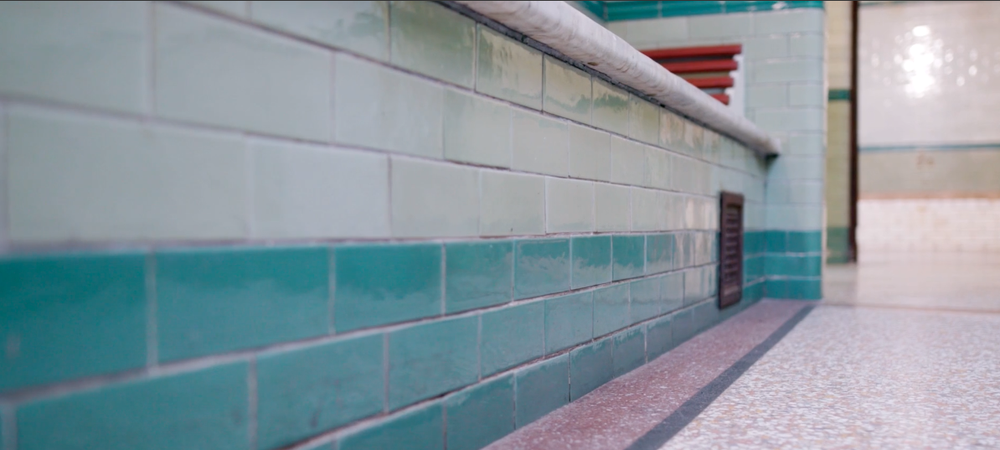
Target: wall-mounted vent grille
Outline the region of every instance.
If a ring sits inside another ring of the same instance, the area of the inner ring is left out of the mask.
[[[721,197],[720,220],[719,257],[720,264],[719,271],[719,307],[724,308],[739,302],[742,295],[743,263],[743,212],[744,198],[741,194],[722,192]]]

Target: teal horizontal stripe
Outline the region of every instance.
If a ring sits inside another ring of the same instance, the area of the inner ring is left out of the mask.
[[[604,6],[605,2],[601,1],[578,1],[577,3],[593,14],[602,19],[607,19]]]
[[[860,152],[905,152],[928,151],[956,151],[979,150],[1000,150],[1000,143],[984,143],[982,144],[937,144],[915,145],[883,146],[867,146],[858,148]]]
[[[580,3],[603,3],[602,8],[608,21],[635,20],[663,17],[671,17],[716,14],[736,13],[758,11],[768,11],[807,8],[823,8],[823,1],[789,1],[785,2],[765,1],[666,1],[660,2],[638,1],[622,1],[618,2],[582,2]],[[584,5],[587,9],[593,11],[596,5]]]
[[[837,100],[850,100],[851,96],[851,92],[850,89],[830,89],[828,92],[828,100],[834,101]]]

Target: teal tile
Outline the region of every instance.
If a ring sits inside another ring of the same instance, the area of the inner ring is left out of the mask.
[[[716,301],[705,301],[693,307],[693,315],[695,323],[695,333],[699,333],[713,326],[719,322],[720,314]]]
[[[646,334],[647,356],[650,361],[672,349],[674,345],[672,336],[674,315],[669,315],[657,319],[648,324]]]
[[[695,325],[693,314],[693,308],[687,308],[673,315],[672,324],[672,345],[676,347],[692,337],[696,334]]]
[[[545,309],[543,301],[530,303],[488,312],[482,314],[481,335],[481,375],[485,377],[541,356],[545,353],[544,344]]]
[[[590,75],[547,56],[544,59],[544,93],[543,110],[551,114],[563,117],[586,124],[591,124],[592,102],[592,84]]]
[[[481,25],[478,26],[479,36],[477,42],[478,49],[477,62],[477,77],[476,90],[481,93],[516,103],[539,111],[542,106],[542,73],[543,57],[542,53]]]
[[[593,335],[593,297],[592,292],[584,292],[575,294],[552,298],[545,300],[545,330],[546,352],[551,353],[568,348],[591,339]]]
[[[515,409],[514,376],[510,375],[475,386],[450,396],[445,400],[447,424],[447,449],[452,450],[477,450],[514,431],[515,427],[514,413]]]
[[[804,278],[802,279],[790,279],[786,280],[787,284],[787,298],[803,300],[822,300],[823,296],[822,291],[822,278]]]
[[[639,326],[617,333],[613,338],[613,360],[614,376],[620,376],[646,363],[646,327]]]
[[[792,253],[815,253],[822,252],[822,231],[789,231],[787,235],[787,244],[786,251]]]
[[[446,311],[450,313],[505,303],[511,300],[513,268],[513,241],[490,241],[485,242],[451,243],[445,245],[446,277]]]
[[[563,406],[569,402],[569,354],[564,354],[557,357],[536,364],[517,372],[516,377],[516,426],[520,428]]]
[[[674,250],[673,267],[675,270],[690,267],[694,264],[694,236],[692,232],[679,232],[673,234],[674,238]]]
[[[476,382],[479,374],[477,339],[479,317],[472,316],[438,321],[419,325],[389,333],[388,362],[389,366],[388,404],[390,411]]]
[[[699,301],[707,297],[707,293],[704,288],[703,277],[701,268],[697,268],[695,269],[689,269],[683,272],[684,277],[685,297],[685,305],[690,305]]]
[[[390,6],[391,62],[395,65],[445,81],[469,88],[473,87],[476,24],[473,20],[431,2],[409,2],[393,1]]]
[[[135,114],[144,113],[146,82],[146,30],[149,5],[136,2],[125,3],[25,2],[2,2],[0,8],[0,89],[3,94],[30,97]]]
[[[360,245],[335,248],[336,292],[334,302],[335,330],[340,332],[437,315],[441,312],[441,246],[436,244],[413,244],[409,245]]]
[[[396,449],[401,448],[416,450],[443,450],[445,446],[444,437],[445,433],[443,404],[436,402],[388,419],[381,423],[346,436],[339,441],[338,450]]]
[[[636,323],[653,317],[659,314],[660,292],[660,277],[652,277],[630,282],[630,296],[631,300],[630,309],[630,317],[631,323]]]
[[[248,368],[246,363],[239,362],[181,374],[143,379],[31,402],[19,407],[16,413],[18,448],[23,450],[90,449],[115,450],[131,450],[139,448],[153,450],[207,448],[223,450],[242,450],[247,448],[249,435]]]
[[[766,281],[765,292],[765,297],[773,299],[785,299],[789,298],[787,279],[769,279]]]
[[[297,1],[255,1],[251,3],[252,18],[255,22],[317,42],[382,60],[388,60],[388,2],[379,1],[323,2]]]
[[[145,256],[135,253],[81,254],[14,257],[0,260],[0,336],[4,336],[7,345],[0,346],[0,392],[20,388],[142,367],[146,365],[146,331]]]
[[[641,276],[644,272],[644,263],[645,257],[644,253],[645,241],[645,237],[640,235],[623,235],[619,236],[613,236],[612,241],[613,267],[613,281],[621,280]]]
[[[624,283],[599,289],[594,291],[594,337],[601,336],[623,328],[630,324],[629,307],[629,287],[628,283]]]
[[[728,12],[728,2],[716,1],[665,1],[661,2],[661,17],[683,16],[702,15],[710,14],[714,15],[723,13],[724,9]]]
[[[156,264],[157,326],[160,361],[169,361],[213,354],[324,335],[329,331],[329,253],[326,247],[229,248],[163,250],[155,255]]]
[[[646,273],[650,274],[666,272],[673,269],[674,237],[672,234],[656,234],[646,236]]]
[[[610,282],[612,277],[611,254],[611,236],[592,236],[572,238],[571,243],[573,259],[572,278],[572,288],[577,288],[590,286]]]
[[[822,266],[822,256],[818,254],[809,256],[789,255],[768,255],[766,258],[766,274],[772,276],[795,276],[799,277],[812,276],[821,276]]]
[[[323,344],[300,349],[262,355],[257,360],[257,429],[258,449],[270,449],[286,446],[337,427],[382,411],[384,402],[383,335],[370,335],[343,341]]]
[[[627,2],[620,2],[606,3],[608,21],[637,20],[653,18],[659,17],[660,2],[644,1],[629,1]]]
[[[613,346],[611,338],[606,338],[589,345],[570,351],[570,401],[576,400],[614,378],[613,357]]]
[[[661,300],[660,307],[660,313],[667,313],[679,309],[684,306],[684,273],[680,272],[675,272],[666,275],[660,278],[660,296]]]
[[[570,278],[569,239],[545,239],[543,240],[524,240],[515,242],[514,299],[520,299],[570,290]]]

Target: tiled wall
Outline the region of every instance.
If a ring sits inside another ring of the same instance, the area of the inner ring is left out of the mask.
[[[992,247],[968,242],[992,242],[991,228],[974,225],[995,215],[996,202],[986,200],[1000,197],[1000,133],[994,123],[1000,101],[1000,34],[994,24],[1000,5],[988,2],[893,2],[863,5],[860,14],[859,190],[859,236],[865,236],[867,250],[929,249],[962,251]],[[879,237],[889,234],[901,236],[898,243],[883,242]],[[912,239],[925,239],[925,245],[911,244]],[[935,220],[932,229],[922,217]],[[931,232],[939,234],[932,238],[924,236]]]
[[[858,202],[859,215],[858,242],[864,251],[871,253],[894,252],[931,252],[1000,253],[1000,199],[995,198],[921,198],[863,199]]]
[[[851,51],[851,35],[852,29],[851,16],[852,2],[825,2],[827,30],[827,67],[829,88],[827,114],[826,187],[826,261],[833,263],[843,263],[850,259],[849,233],[850,219],[850,126],[851,86],[850,73],[852,56]]]
[[[766,251],[765,162],[737,143],[443,7],[425,2],[362,2],[20,3],[0,3],[0,160],[5,161],[0,269],[0,444],[3,450],[94,448],[330,449],[421,447],[477,448],[621,375],[764,296],[765,276],[774,268]],[[715,303],[718,201],[720,188],[746,194],[747,274],[743,304],[720,312]],[[772,274],[789,279],[805,276],[796,269]],[[781,282],[790,297],[804,288]]]
[[[637,48],[644,49],[739,43],[743,45],[743,66],[740,70],[746,74],[746,117],[782,140],[783,155],[768,163],[765,228],[780,233],[804,233],[816,235],[806,241],[816,244],[802,253],[791,253],[789,257],[802,258],[801,267],[810,267],[811,260],[823,253],[822,240],[824,199],[825,141],[827,90],[825,84],[825,12],[813,2],[802,2],[802,8],[783,9],[778,5],[751,11],[734,8],[737,12],[664,17],[650,19],[610,21],[606,26]],[[818,272],[801,281],[815,287],[797,292],[809,292],[809,296],[792,298],[819,298],[821,278]],[[782,297],[793,292],[783,287],[785,282],[775,278],[774,290],[768,290],[767,297]],[[775,273],[780,273],[785,262],[775,259]],[[727,5],[743,2],[720,2]]]

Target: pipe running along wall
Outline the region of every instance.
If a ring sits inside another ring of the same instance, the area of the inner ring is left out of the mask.
[[[458,1],[457,3],[526,35],[605,74],[615,81],[639,90],[667,106],[739,141],[763,155],[776,155],[780,153],[779,141],[758,128],[747,119],[736,114],[707,94],[648,58],[625,41],[564,2],[522,1]]]

